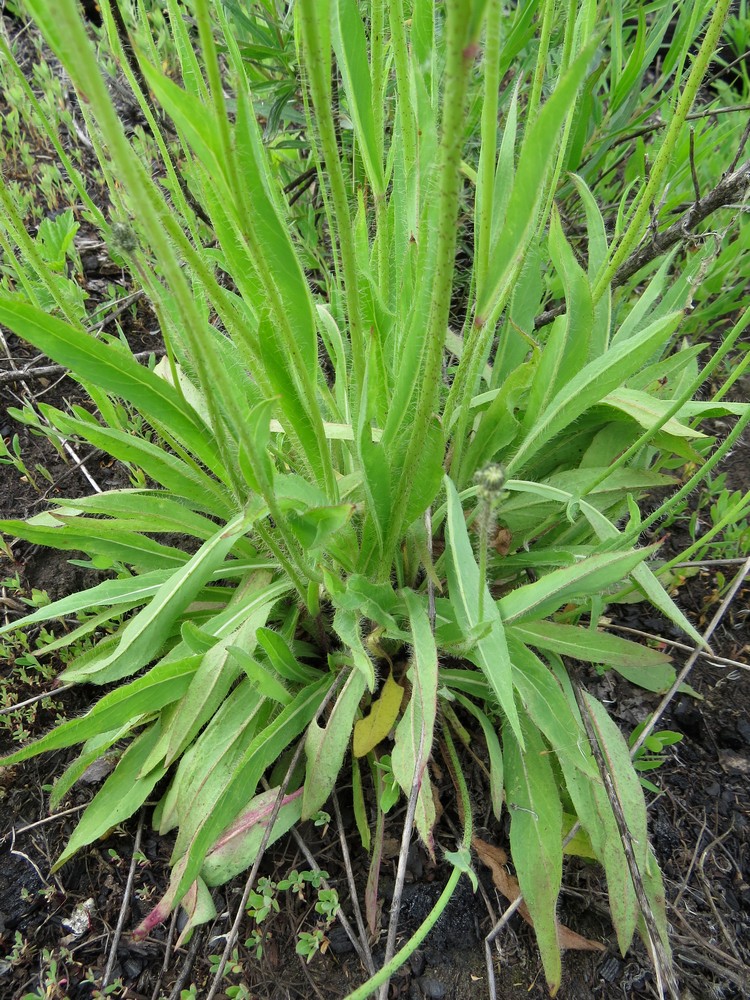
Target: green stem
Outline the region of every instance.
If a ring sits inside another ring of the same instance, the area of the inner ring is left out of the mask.
[[[716,0],[716,5],[701,46],[693,64],[683,91],[679,98],[675,112],[651,170],[649,178],[638,199],[630,222],[610,258],[595,282],[593,293],[594,306],[598,303],[606,292],[617,271],[641,237],[644,224],[651,205],[656,202],[658,193],[677,144],[682,128],[689,113],[712,56],[718,43],[731,0]]]
[[[476,194],[477,238],[475,257],[476,295],[478,300],[484,292],[484,284],[489,262],[494,194],[498,125],[500,51],[501,47],[500,32],[503,13],[500,0],[490,0],[487,17],[484,46],[484,97],[481,124],[481,146]]]
[[[594,490],[615,471],[622,467],[650,441],[672,417],[676,415],[688,401],[693,399],[696,393],[731,350],[739,337],[750,322],[750,307],[748,307],[730,332],[724,339],[720,347],[702,370],[685,388],[653,426],[643,432],[633,444],[620,455],[618,459],[605,469],[582,490],[580,496],[586,496]]]
[[[414,474],[441,386],[441,365],[453,285],[458,212],[461,183],[461,155],[465,126],[464,111],[469,75],[474,57],[474,40],[466,36],[471,6],[465,0],[447,0],[446,39],[446,62],[442,130],[439,155],[436,261],[432,305],[427,327],[418,399],[411,434],[398,485],[379,574],[382,579],[389,575],[393,549],[402,531],[404,514],[411,494]]]
[[[555,0],[546,0],[542,14],[542,22],[537,59],[532,84],[532,89],[527,108],[527,122],[529,127],[533,123],[537,115],[540,102],[543,82],[547,63],[548,53],[555,8]]]
[[[483,620],[484,604],[484,598],[486,586],[487,564],[488,529],[491,513],[487,501],[481,501],[483,508],[480,512],[478,520],[478,555],[479,575],[478,618],[479,623]]]
[[[390,961],[360,987],[348,995],[347,1000],[363,1000],[377,991],[408,959],[423,942],[447,907],[463,871],[460,867],[455,866],[445,887],[433,908],[412,937]],[[443,734],[460,793],[464,824],[461,849],[467,852],[470,848],[473,828],[470,798],[458,757],[448,727],[444,727]]]
[[[404,149],[405,172],[407,176],[415,166],[417,145],[415,123],[413,118],[410,91],[409,57],[404,24],[404,12],[402,0],[390,0],[390,23],[398,96],[398,113]]]
[[[698,486],[732,448],[741,436],[750,421],[750,409],[748,409],[737,422],[731,432],[724,441],[698,471],[671,497],[647,518],[635,529],[620,536],[617,540],[618,546],[628,545],[636,541],[637,537],[666,515]]]
[[[330,62],[330,48],[325,51],[319,34],[315,0],[299,0],[296,8],[299,14],[303,45],[306,55],[306,69],[315,112],[320,144],[328,176],[336,223],[336,235],[338,239],[343,269],[357,407],[364,384],[365,370],[365,341],[360,309],[359,282],[351,217],[345,179],[337,142],[335,126],[331,108],[330,85],[327,73]]]

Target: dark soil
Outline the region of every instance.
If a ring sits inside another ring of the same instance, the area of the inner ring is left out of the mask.
[[[117,983],[114,998],[171,998],[206,996],[212,979],[210,956],[220,954],[244,889],[242,877],[215,892],[218,919],[196,933],[189,945],[174,949],[167,928],[159,928],[144,943],[136,944],[128,933],[166,889],[171,840],[151,832],[149,809],[77,856],[55,875],[49,872],[101,778],[77,785],[55,817],[49,817],[47,788],[75,755],[63,751],[0,772],[0,998],[97,998],[122,907],[128,907],[110,981]],[[728,1000],[750,995],[750,676],[747,669],[702,660],[695,665],[689,680],[702,699],[681,695],[659,725],[685,734],[653,778],[662,791],[649,799],[650,833],[666,881],[673,952],[684,998]],[[329,931],[327,952],[308,963],[294,952],[298,931],[315,927],[314,893],[301,900],[289,892],[280,895],[280,909],[264,923],[263,955],[258,958],[242,945],[254,927],[248,917],[240,930],[237,961],[224,986],[245,985],[248,996],[262,998],[343,997],[367,977],[339,926]],[[35,398],[63,408],[83,398],[78,384],[63,374],[0,381],[0,430],[7,441],[16,433],[28,468],[45,467],[35,486],[9,465],[0,465],[0,517],[21,519],[43,510],[58,497],[75,497],[92,491],[80,463],[102,489],[128,484],[124,471],[95,454],[65,457],[8,415],[7,410]],[[494,888],[489,872],[475,861],[481,884],[477,894],[464,878],[443,918],[391,986],[391,997],[483,999],[489,996],[483,939],[508,904]],[[601,870],[573,859],[567,863],[559,916],[563,923],[606,948],[603,952],[566,952],[561,998],[652,998],[658,995],[649,957],[639,941],[624,959],[619,955],[609,919]],[[0,614],[7,622],[24,611],[20,598],[42,589],[53,599],[93,584],[95,571],[70,563],[65,555],[19,542],[12,545],[13,560],[0,562],[0,580],[18,577],[21,590],[2,585]],[[501,934],[494,962],[498,998],[547,996],[533,932],[516,915]],[[401,940],[416,929],[437,898],[449,874],[445,865],[435,867],[415,847],[402,909]],[[609,674],[599,678],[593,671],[581,678],[628,733],[655,709],[659,699]],[[38,703],[0,733],[0,753],[8,753],[16,740],[40,735],[62,715],[70,717],[87,709],[88,691],[75,689]],[[324,831],[307,824],[299,831],[321,868],[327,869],[351,920],[352,906],[335,822]],[[750,640],[747,583],[711,642],[716,655],[747,663]],[[719,603],[718,571],[731,578],[732,567],[708,568],[685,583],[678,599],[696,625],[704,627]],[[108,282],[125,280],[94,235],[83,230],[78,239],[88,240],[85,278],[92,308],[101,303]],[[11,658],[0,664],[0,696],[13,705],[51,687],[53,682]],[[135,315],[123,314],[118,321],[134,352],[158,350],[160,343],[147,303],[141,302]],[[276,879],[309,866],[291,839],[267,854],[261,874]],[[609,609],[618,623],[674,639],[671,628],[640,604]],[[358,899],[363,900],[369,862],[359,843],[343,790],[343,830],[351,851]],[[46,362],[10,335],[5,356],[0,356],[0,375]],[[750,442],[744,442],[724,466],[732,489],[747,489],[750,478]],[[478,792],[476,835],[507,848],[507,824],[489,820]],[[380,876],[385,925],[396,864],[392,849]],[[458,819],[448,808],[437,833],[441,848],[453,850]],[[395,812],[386,832],[386,845],[397,845],[403,813]],[[132,892],[125,894],[137,832],[141,837]],[[446,771],[436,784],[452,800]],[[373,955],[382,959],[383,933]],[[679,533],[673,529],[671,543],[679,551]],[[678,669],[688,654],[675,651]]]

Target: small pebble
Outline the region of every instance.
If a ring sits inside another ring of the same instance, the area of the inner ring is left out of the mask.
[[[424,974],[427,964],[425,953],[418,949],[411,957],[410,962],[411,971],[415,977],[419,977]]]
[[[424,996],[430,998],[430,1000],[441,1000],[447,996],[447,987],[442,983],[437,980],[430,977],[422,977],[419,981],[420,988]]]
[[[327,935],[329,942],[329,950],[335,955],[342,955],[350,953],[354,950],[353,946],[348,936],[343,927],[337,925],[330,930]]]

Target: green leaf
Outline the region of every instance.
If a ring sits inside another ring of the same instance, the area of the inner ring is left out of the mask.
[[[546,748],[535,726],[525,719],[522,725],[526,750],[522,750],[509,727],[504,727],[504,748],[506,799],[511,818],[510,841],[512,859],[515,866],[521,891],[528,907],[541,953],[547,983],[553,996],[559,986],[561,975],[561,962],[557,928],[556,910],[562,875],[562,810],[557,785]]]
[[[335,506],[319,507],[314,507],[300,514],[290,513],[287,518],[292,531],[304,549],[312,549],[319,548],[329,543],[330,536],[349,522],[354,511],[354,506],[350,504],[340,504]]]
[[[453,696],[463,707],[475,717],[481,726],[487,747],[490,767],[490,797],[495,818],[499,820],[502,810],[504,779],[504,770],[502,750],[495,728],[485,713],[473,701],[456,692]]]
[[[269,628],[262,627],[257,629],[256,636],[258,643],[264,650],[274,670],[284,679],[292,683],[301,684],[307,684],[319,677],[319,671],[302,663],[296,658],[284,639],[280,634]]]
[[[505,624],[529,618],[544,618],[570,601],[600,594],[610,587],[620,582],[653,551],[653,547],[623,552],[598,554],[583,558],[573,566],[554,570],[535,582],[518,588],[496,603]]]
[[[337,698],[325,727],[321,727],[314,719],[309,725],[305,742],[307,764],[302,805],[302,817],[307,820],[322,807],[332,792],[351,738],[354,718],[365,690],[366,680],[360,671],[353,668]]]
[[[435,809],[429,782],[423,782],[432,746],[437,705],[438,655],[428,616],[422,602],[413,591],[404,590],[403,595],[408,611],[412,635],[413,656],[406,676],[411,685],[411,696],[404,714],[395,730],[395,742],[391,757],[393,775],[408,799],[415,784],[419,786],[415,819],[418,831],[430,854],[434,852],[432,829],[435,821]]]
[[[646,595],[654,606],[660,610],[671,621],[677,625],[695,642],[703,648],[708,648],[706,641],[683,614],[647,565],[643,564],[634,569],[632,573],[633,580]],[[581,510],[594,529],[601,541],[616,541],[621,533],[611,521],[590,504],[581,503]]]
[[[343,608],[337,608],[333,621],[333,629],[349,649],[355,666],[364,676],[369,690],[373,691],[375,687],[375,671],[372,661],[363,644],[360,629],[360,616],[354,611],[350,611]]]
[[[56,362],[70,369],[75,378],[91,381],[95,385],[134,404],[145,416],[169,429],[221,480],[226,480],[226,472],[221,461],[212,436],[199,416],[176,390],[123,350],[108,346],[92,336],[30,305],[21,304],[16,298],[0,297],[0,321]]]
[[[179,699],[187,689],[202,657],[194,655],[168,663],[158,664],[143,676],[107,694],[85,715],[60,724],[45,736],[0,760],[0,764],[4,766],[24,760],[41,753],[73,745],[127,724],[145,714],[150,714]]]
[[[270,708],[250,681],[244,679],[231,691],[201,734],[182,756],[171,784],[160,804],[155,823],[162,835],[179,825],[173,860],[179,856],[204,817],[210,814],[237,762],[255,737],[259,728],[268,718]]]
[[[559,754],[558,758],[577,817],[590,840],[595,856],[603,866],[606,874],[610,909],[621,953],[625,955],[631,944],[639,912],[638,903],[618,829],[605,789],[598,772],[594,776],[584,774],[573,762],[569,755]],[[591,757],[590,749],[586,743],[584,749],[587,756]]]
[[[187,607],[224,559],[240,535],[263,514],[264,508],[257,502],[255,507],[239,515],[214,534],[213,538],[203,544],[196,554],[164,583],[147,607],[132,619],[123,630],[121,640],[116,651],[84,668],[70,668],[61,675],[68,680],[79,681],[84,679],[96,683],[108,683],[133,673],[141,668],[159,652],[176,618]]]
[[[629,416],[647,431],[656,428],[662,432],[678,437],[699,439],[708,437],[707,435],[682,423],[674,417],[665,420],[665,415],[674,404],[673,400],[661,400],[641,391],[619,387],[604,398],[601,403]]]
[[[459,497],[451,480],[445,477],[447,499],[446,536],[446,571],[451,601],[458,623],[465,633],[479,625],[478,609],[480,580],[479,572],[471,546]],[[505,635],[503,620],[483,580],[485,619],[491,627],[488,636],[477,640],[474,649],[477,662],[485,675],[521,746],[523,742],[513,692],[512,668]]]
[[[617,388],[652,357],[655,351],[662,346],[676,328],[683,314],[678,312],[659,319],[644,330],[620,344],[611,347],[606,353],[590,362],[561,388],[536,421],[507,467],[508,476],[525,466],[534,455],[587,410]]]
[[[525,135],[505,216],[505,223],[491,252],[491,262],[488,269],[486,286],[480,290],[477,306],[477,320],[486,320],[505,293],[507,281],[534,233],[538,209],[546,188],[546,180],[553,166],[559,135],[566,117],[575,102],[576,95],[586,73],[593,51],[593,44],[589,44],[579,55],[563,78],[559,82]]]
[[[530,719],[549,742],[554,751],[561,755],[569,757],[574,765],[592,775],[596,773],[591,757],[580,750],[586,739],[585,734],[575,716],[558,680],[550,669],[525,646],[509,635],[508,642],[514,668],[514,683]]]
[[[70,551],[81,550],[91,557],[100,557],[108,563],[121,562],[138,569],[155,570],[168,565],[180,567],[185,565],[188,557],[182,550],[161,544],[150,538],[128,530],[120,524],[92,518],[61,516],[52,511],[39,514],[25,521],[15,520],[0,520],[0,531],[51,548]]]
[[[668,654],[644,645],[595,629],[548,621],[533,621],[509,626],[508,632],[527,644],[584,662],[603,664],[612,667],[640,667],[659,670],[669,666],[671,658]]]
[[[272,788],[253,798],[246,809],[234,822],[221,833],[207,854],[201,870],[201,877],[208,886],[222,885],[251,866],[256,858],[278,796],[278,789]],[[269,847],[300,820],[302,812],[302,798],[303,790],[299,789],[293,793],[285,795],[267,843]]]
[[[67,596],[38,609],[20,619],[7,623],[0,627],[0,635],[40,622],[74,615],[81,611],[87,611],[104,606],[117,607],[121,605],[134,606],[145,603],[155,594],[170,574],[170,570],[161,569],[118,580],[108,580],[91,588]]]
[[[302,733],[314,716],[332,679],[329,675],[302,690],[291,704],[285,707],[273,721],[264,726],[232,769],[210,813],[198,817],[188,844],[183,845],[187,856],[185,867],[177,882],[175,894],[180,900],[199,873],[206,854],[223,828],[236,817],[253,794],[264,771],[275,761],[291,742]]]
[[[385,185],[373,115],[372,100],[372,87],[364,28],[356,0],[335,0],[332,6],[332,41],[343,83],[349,109],[368,179],[376,198],[383,197],[385,190]]]
[[[641,786],[633,766],[627,744],[619,729],[600,702],[584,691],[586,703],[597,738],[604,757],[606,766],[622,808],[633,842],[635,856],[640,872],[645,871],[648,844],[645,800]]]
[[[165,773],[165,768],[158,768],[144,776],[140,775],[142,765],[160,735],[160,724],[157,722],[134,740],[126,751],[114,772],[109,776],[80,819],[66,847],[53,866],[52,871],[56,871],[82,847],[86,846],[129,817],[141,806],[155,786]]]
[[[244,671],[251,682],[256,685],[262,696],[277,702],[282,705],[288,704],[292,699],[292,695],[276,677],[272,672],[256,659],[247,650],[237,646],[232,645],[227,647],[227,652],[231,654]]]

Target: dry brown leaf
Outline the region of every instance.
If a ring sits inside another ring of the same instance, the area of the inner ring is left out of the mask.
[[[509,902],[513,902],[520,893],[518,881],[506,871],[505,865],[509,862],[507,854],[502,848],[488,843],[475,836],[472,840],[472,845],[482,863],[490,869],[495,886]],[[569,929],[558,921],[558,938],[561,949],[605,951],[605,947],[602,943],[588,939]],[[527,923],[533,927],[533,921],[526,905],[522,902],[517,911]]]

